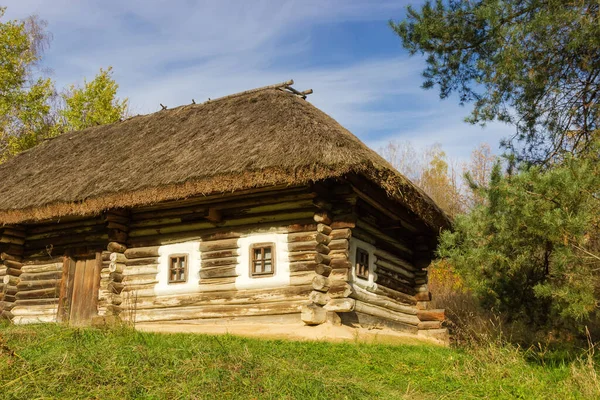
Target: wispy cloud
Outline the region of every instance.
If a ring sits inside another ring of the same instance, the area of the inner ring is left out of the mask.
[[[46,59],[59,86],[81,81],[83,77],[92,78],[101,67],[112,65],[123,96],[130,97],[133,112],[146,113],[157,110],[160,102],[171,107],[216,97],[293,78],[300,89],[312,88],[316,91],[308,100],[332,116],[375,149],[390,140],[409,139],[418,147],[439,142],[453,158],[465,158],[473,147],[481,141],[494,143],[508,132],[503,126],[493,125],[485,130],[464,124],[462,120],[469,111],[450,102],[440,102],[435,93],[420,90],[422,60],[410,58],[400,50],[399,42],[389,49],[389,56],[372,56],[368,45],[358,51],[347,44],[329,40],[318,31],[319,27],[338,27],[351,44],[353,35],[368,35],[374,45],[383,41],[381,35],[393,35],[388,29],[373,34],[367,27],[374,20],[383,27],[389,18],[400,18],[408,1],[275,1],[144,1],[140,0],[122,1],[19,0],[8,6],[8,17],[21,18],[34,13],[47,20],[55,37]],[[328,62],[327,55],[314,56],[314,48],[324,42],[333,53],[349,53],[344,64]]]

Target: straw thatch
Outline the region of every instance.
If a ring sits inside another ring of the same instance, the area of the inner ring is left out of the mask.
[[[0,223],[9,224],[76,214],[93,214],[109,208],[134,206],[200,195],[274,185],[295,185],[357,173],[384,188],[390,197],[414,212],[433,228],[448,226],[448,220],[432,200],[396,171],[383,159],[330,117],[303,99],[278,89],[266,89],[196,105],[189,105],[132,118],[122,122],[61,135],[13,158],[0,166]]]

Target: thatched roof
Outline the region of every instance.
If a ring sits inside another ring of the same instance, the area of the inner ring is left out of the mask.
[[[61,135],[15,157],[0,166],[0,224],[11,224],[75,214],[85,215],[116,207],[128,207],[194,196],[274,185],[295,185],[357,173],[385,189],[390,197],[415,213],[434,229],[449,225],[447,218],[431,199],[395,170],[382,158],[330,117],[297,95],[278,89],[269,88],[231,96],[201,104],[188,105],[132,118],[115,124],[100,126]]]

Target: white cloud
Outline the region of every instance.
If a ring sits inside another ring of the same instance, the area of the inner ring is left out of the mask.
[[[299,89],[313,88],[315,92],[308,100],[335,118],[374,148],[392,139],[409,139],[418,147],[440,142],[451,157],[464,158],[477,143],[484,141],[494,143],[504,134],[502,126],[492,125],[486,130],[464,124],[461,119],[469,112],[449,102],[440,103],[435,92],[425,92],[420,89],[422,61],[393,53],[388,58],[368,59],[353,53],[354,61],[347,65],[325,66],[301,61],[311,57],[312,41],[328,39],[310,37],[311,27],[350,21],[385,21],[391,17],[398,18],[407,2],[393,1],[280,1],[274,0],[252,1],[121,1],[19,0],[8,4],[8,18],[21,18],[34,13],[47,20],[55,38],[47,55],[48,65],[55,71],[53,76],[59,87],[93,77],[101,67],[112,65],[121,88],[120,94],[130,98],[133,112],[146,113],[159,109],[159,102],[170,107],[190,103],[193,97],[197,102],[294,78]]]

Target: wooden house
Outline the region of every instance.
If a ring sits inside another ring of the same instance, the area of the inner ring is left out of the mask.
[[[59,136],[15,157],[0,166],[0,313],[15,323],[66,321],[75,324],[114,319],[160,324],[164,321],[194,323],[226,318],[231,321],[302,321],[306,324],[340,323],[357,326],[381,325],[412,333],[440,329],[444,311],[428,309],[427,267],[431,261],[440,230],[450,227],[449,220],[430,198],[342,126],[307,101],[306,94],[291,88],[291,81],[196,104],[187,105]]]

